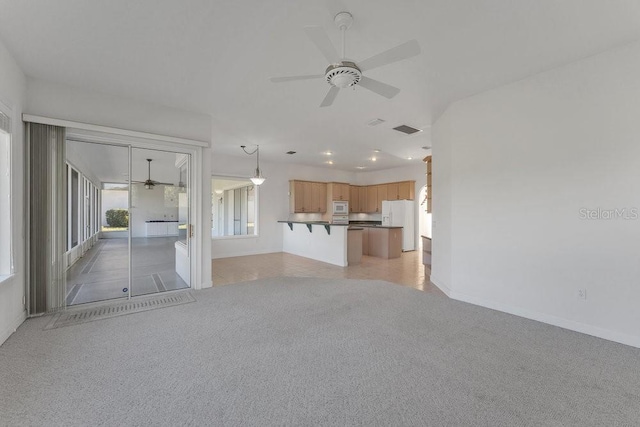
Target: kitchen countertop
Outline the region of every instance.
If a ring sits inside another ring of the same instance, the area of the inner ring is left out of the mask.
[[[349,226],[349,224],[333,224],[326,221],[306,221],[286,220],[279,220],[278,223],[290,223],[314,225],[335,226]]]
[[[359,224],[356,226],[366,228],[372,228],[391,229],[401,229],[404,227],[400,226],[386,226],[375,224],[369,225]]]

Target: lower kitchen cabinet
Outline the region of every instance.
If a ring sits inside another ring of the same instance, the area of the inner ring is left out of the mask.
[[[391,259],[400,257],[402,252],[402,227],[393,228],[381,227],[365,227],[363,231],[363,255],[365,255],[387,259]]]

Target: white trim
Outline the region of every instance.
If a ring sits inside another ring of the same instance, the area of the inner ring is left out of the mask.
[[[431,277],[430,275],[430,282],[432,283],[442,291],[447,297],[451,298],[451,290],[447,286],[440,284],[438,279],[434,278],[433,274]]]
[[[23,121],[48,125],[60,126],[60,127],[80,129],[90,131],[100,132],[132,137],[172,143],[202,147],[209,147],[210,143],[205,141],[201,141],[177,137],[174,137],[143,132],[91,124],[84,123],[27,114],[22,114]]]
[[[222,259],[234,257],[250,256],[255,255],[259,255],[277,253],[284,253],[284,251],[275,251],[267,249],[261,250],[256,250],[247,251],[225,252],[224,254],[216,255],[212,255],[212,259]]]
[[[635,347],[640,348],[640,337],[602,328],[587,324],[559,317],[546,313],[534,311],[515,306],[488,300],[475,296],[449,290],[438,285],[433,280],[431,281],[444,291],[450,298],[514,315],[536,321],[604,339]]]
[[[8,327],[4,330],[0,332],[0,345],[6,341],[17,329],[27,318],[27,312],[23,309],[17,317],[13,321],[9,323]]]
[[[258,239],[260,236],[256,234],[251,234],[253,235],[237,235],[217,236],[210,236],[213,241],[221,240],[225,240],[246,239]]]

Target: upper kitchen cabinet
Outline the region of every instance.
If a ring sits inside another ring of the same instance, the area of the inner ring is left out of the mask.
[[[366,198],[366,204],[364,212],[368,213],[372,213],[377,212],[378,200],[378,186],[373,185],[366,187],[367,191]]]
[[[327,187],[325,183],[305,181],[293,180],[290,183],[290,213],[322,213],[326,212],[327,202]]]
[[[359,192],[360,187],[351,185],[349,187],[350,192],[349,201],[349,212],[352,213],[357,213],[361,212]]]
[[[397,182],[393,182],[395,183],[390,183],[386,184],[387,188],[387,199],[384,200],[400,200],[399,197],[399,183]]]
[[[347,183],[332,182],[327,184],[327,190],[328,200],[333,201],[349,201],[350,197],[350,185]]]
[[[415,189],[415,181],[402,181],[404,182],[387,183],[387,191],[386,200],[414,200]]]
[[[313,210],[313,212],[318,212],[323,213],[327,211],[327,186],[325,183],[317,182],[311,182],[311,191],[312,195],[311,200],[311,207]]]
[[[388,198],[387,188],[387,184],[381,184],[374,187],[378,188],[377,189],[377,201],[376,208],[375,212],[382,212],[382,201],[386,200],[390,200]]]
[[[415,181],[405,181],[398,183],[398,196],[397,200],[415,200]]]

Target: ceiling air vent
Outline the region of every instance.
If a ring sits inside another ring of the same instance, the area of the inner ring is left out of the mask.
[[[394,128],[393,129],[406,134],[411,134],[416,133],[421,131],[422,130],[418,129],[405,125],[401,125]]]
[[[378,118],[372,120],[367,123],[370,126],[376,126],[384,122],[385,122],[385,120]]]
[[[296,154],[296,151],[290,151],[286,152],[286,154],[291,155]]]

